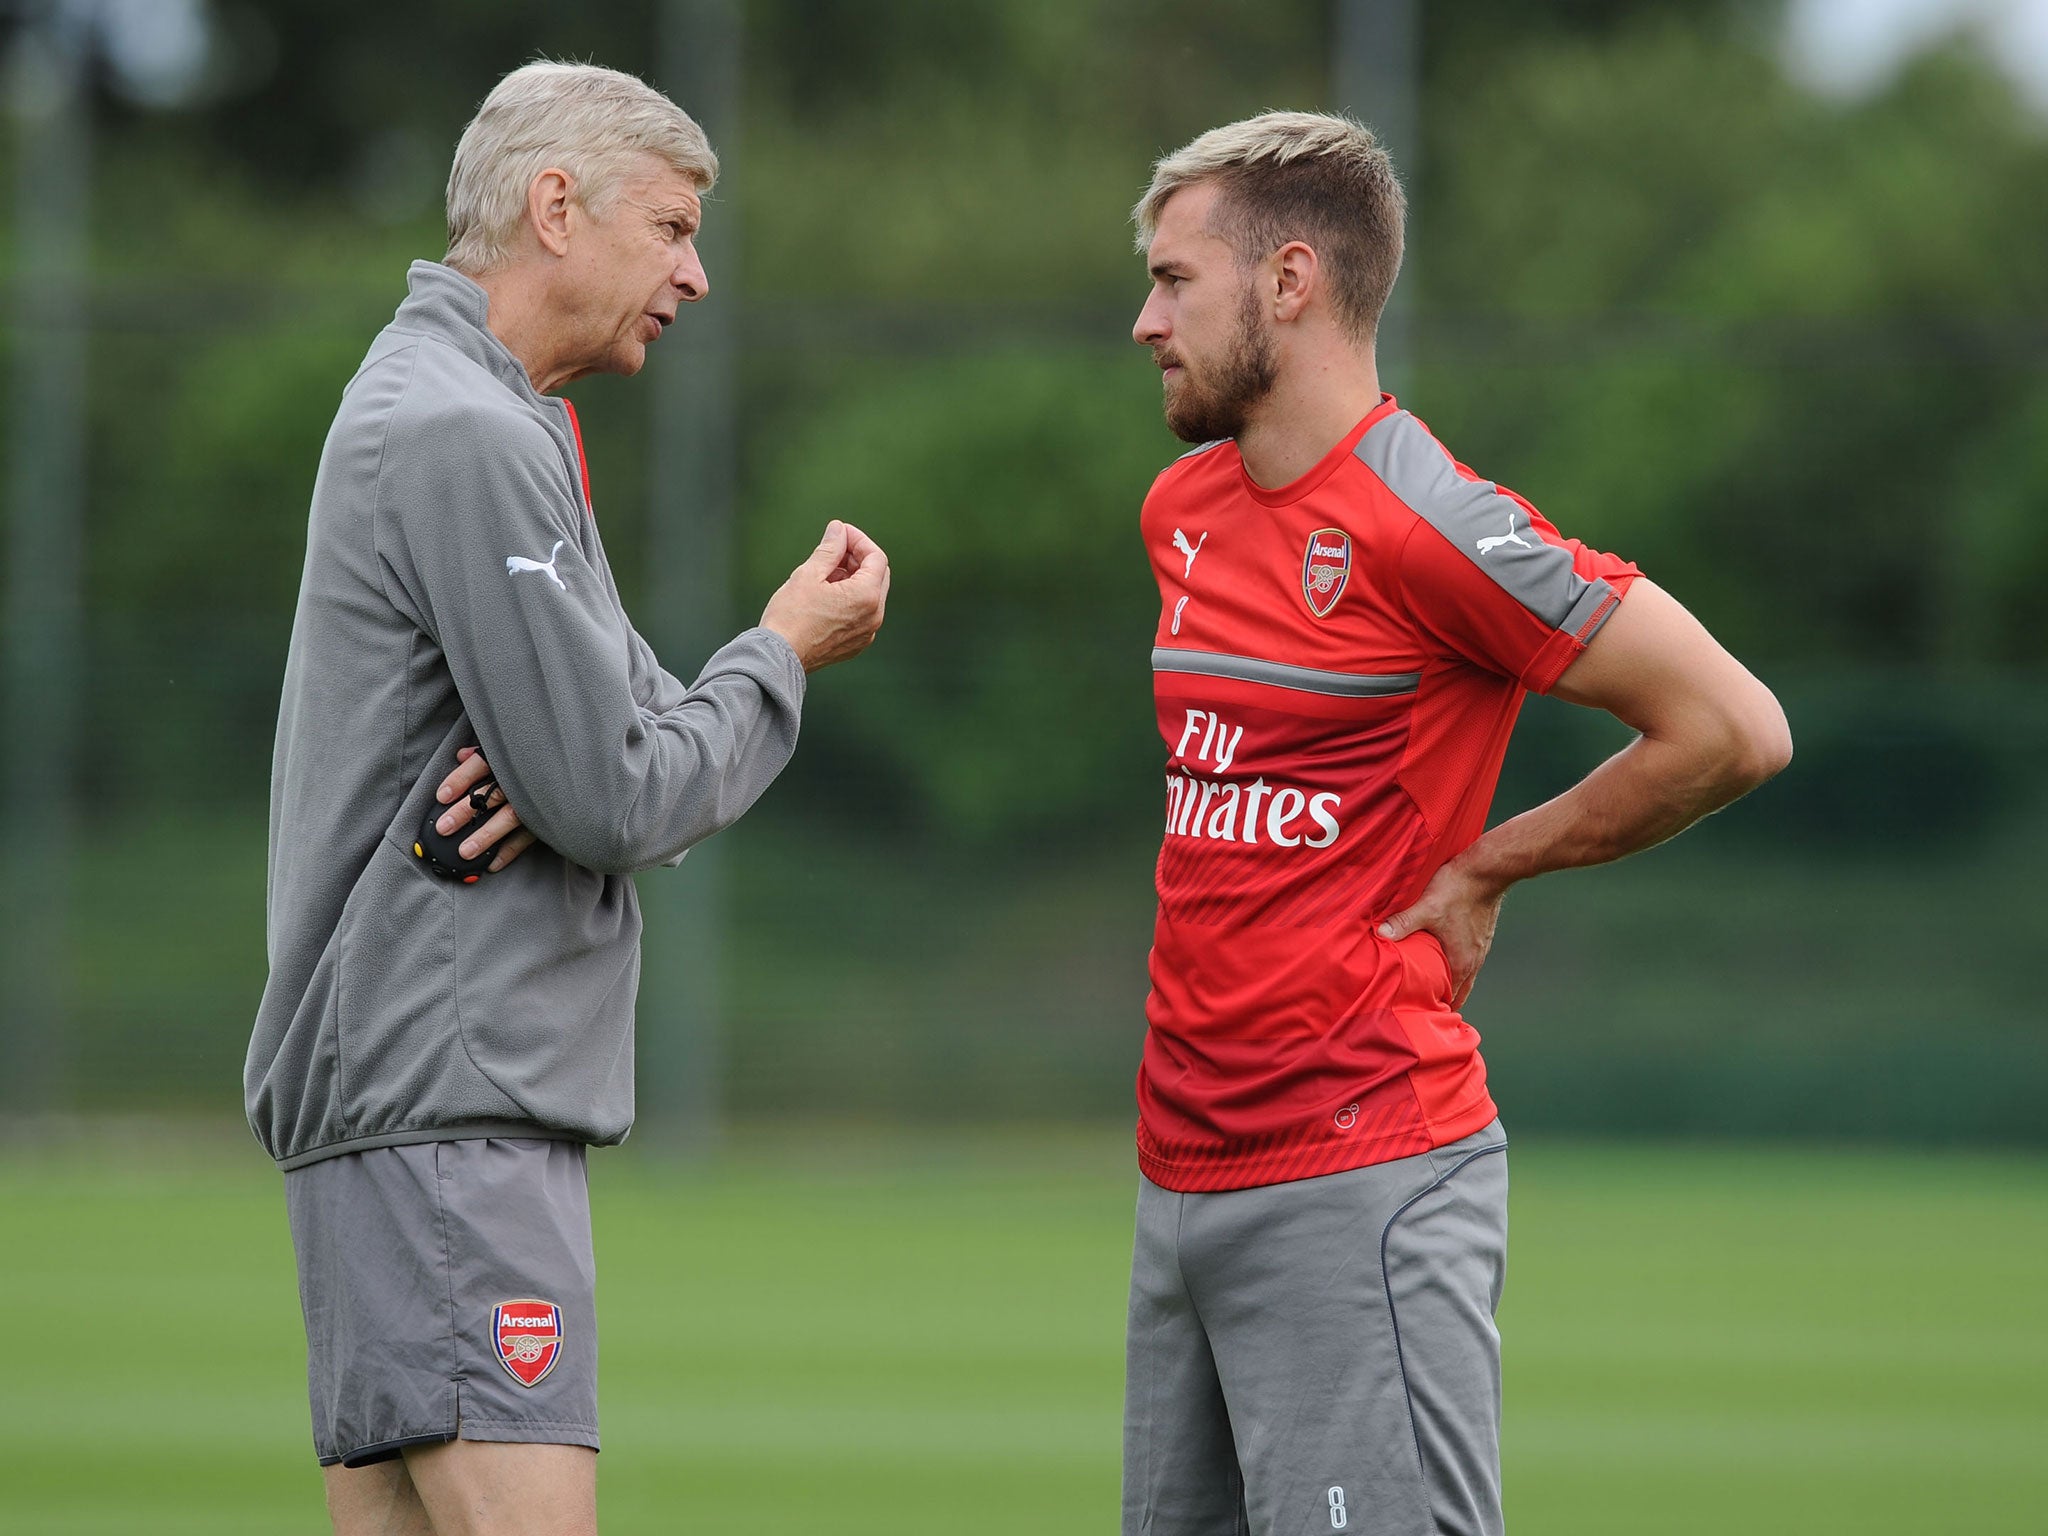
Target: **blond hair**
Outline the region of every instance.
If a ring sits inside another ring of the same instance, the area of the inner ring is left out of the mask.
[[[547,168],[561,169],[572,178],[574,195],[593,215],[604,216],[639,156],[651,155],[692,180],[700,193],[709,191],[718,173],[718,161],[698,123],[665,96],[632,75],[591,65],[541,60],[509,73],[487,96],[458,142],[447,188],[448,265],[475,276],[487,273],[510,259],[533,179]]]
[[[1176,192],[1197,184],[1215,183],[1220,193],[1210,215],[1209,232],[1229,243],[1243,266],[1254,264],[1293,240],[1312,247],[1331,273],[1333,306],[1345,329],[1360,340],[1372,338],[1401,263],[1406,200],[1390,158],[1369,129],[1347,117],[1322,113],[1270,112],[1208,131],[1156,163],[1150,185],[1133,210],[1141,254],[1149,248],[1162,208]]]

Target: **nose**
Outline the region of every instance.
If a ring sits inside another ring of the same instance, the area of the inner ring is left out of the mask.
[[[683,255],[672,272],[670,281],[677,290],[681,302],[694,303],[705,297],[709,290],[708,278],[693,242],[686,246]]]
[[[1166,316],[1166,307],[1160,295],[1156,291],[1149,296],[1134,324],[1132,333],[1134,341],[1141,345],[1152,347],[1161,344],[1168,338],[1171,329]]]

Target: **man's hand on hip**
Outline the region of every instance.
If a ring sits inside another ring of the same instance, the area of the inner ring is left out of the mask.
[[[1506,889],[1464,871],[1455,860],[1440,867],[1416,903],[1378,925],[1380,936],[1397,942],[1423,930],[1433,935],[1443,948],[1450,969],[1454,1007],[1464,1006],[1490,949]]]
[[[492,813],[457,849],[464,859],[474,858],[484,850],[496,847],[497,853],[487,872],[495,873],[508,866],[536,841],[535,835],[523,826],[517,812],[508,803],[502,788],[493,786],[486,808]],[[482,753],[475,746],[458,749],[459,765],[437,789],[437,801],[451,808],[436,821],[438,830],[448,836],[472,821],[477,814],[467,799],[475,786],[489,777],[490,770]]]
[[[835,519],[828,524],[821,543],[769,600],[760,623],[784,637],[791,645],[807,673],[853,657],[870,645],[882,623],[890,581],[888,561],[880,546],[855,526]]]

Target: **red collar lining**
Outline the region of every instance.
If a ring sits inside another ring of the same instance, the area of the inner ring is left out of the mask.
[[[592,498],[589,468],[576,408],[571,401],[563,400],[574,438],[587,514],[594,520],[594,503]]]

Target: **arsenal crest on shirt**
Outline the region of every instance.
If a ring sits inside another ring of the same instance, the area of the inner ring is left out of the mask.
[[[524,1387],[533,1387],[548,1374],[558,1359],[562,1346],[560,1309],[551,1302],[532,1298],[501,1301],[492,1310],[492,1338],[501,1363],[509,1374]]]
[[[1311,612],[1318,618],[1327,617],[1346,586],[1352,562],[1352,539],[1343,530],[1322,527],[1310,535],[1304,555],[1302,581],[1304,597]]]

